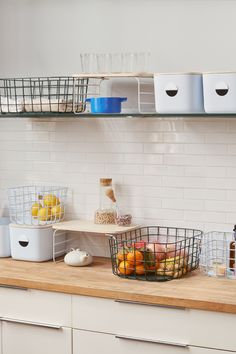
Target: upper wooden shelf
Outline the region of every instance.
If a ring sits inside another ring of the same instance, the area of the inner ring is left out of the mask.
[[[53,225],[53,230],[69,231],[86,232],[91,233],[112,234],[118,234],[136,229],[140,226],[136,225],[132,225],[128,227],[119,226],[114,224],[96,224],[92,221],[82,220],[70,220],[72,221],[67,221],[58,223]]]
[[[97,79],[102,78],[100,79],[107,78],[149,78],[153,78],[154,76],[154,74],[149,72],[118,72],[116,73],[82,73],[73,75],[73,77],[78,78],[95,78]]]

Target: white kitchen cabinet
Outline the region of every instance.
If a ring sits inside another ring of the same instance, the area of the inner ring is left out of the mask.
[[[78,296],[72,296],[72,324],[73,328],[100,332],[124,336],[170,342],[181,343],[200,347],[215,348],[223,350],[236,351],[236,338],[234,334],[236,322],[236,316],[233,314],[228,314],[217,312],[166,307],[128,302],[117,301],[109,299],[101,299],[92,297]]]
[[[71,327],[71,295],[53,292],[42,291],[16,287],[17,288],[0,286],[0,317],[5,317],[29,321],[46,323],[60,325],[60,326]]]
[[[78,330],[73,330],[73,346],[74,350],[73,354],[91,354],[96,352],[106,354],[169,354],[229,354],[233,352],[189,346],[179,343],[167,342],[163,343],[153,340],[146,341],[146,339],[124,336],[117,336],[109,334],[100,333]]]
[[[25,288],[17,288],[0,286],[0,317],[2,342],[1,346],[2,350],[1,354],[72,354],[71,342],[72,338],[71,330],[71,295],[43,291],[33,290]]]
[[[68,354],[72,354],[71,343],[71,329],[62,327],[58,328],[48,327],[41,326],[36,323],[32,324],[26,324],[20,323],[16,321],[10,322],[6,321],[2,321],[2,335],[3,339],[2,344],[2,354]]]

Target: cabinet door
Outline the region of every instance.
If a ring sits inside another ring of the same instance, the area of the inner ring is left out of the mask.
[[[101,354],[119,354],[119,346],[117,341],[114,335],[105,334],[101,333],[87,331],[79,330],[73,330],[73,354],[92,354],[96,353]],[[121,354],[129,354],[125,352]]]
[[[35,322],[55,323],[65,327],[71,327],[71,295],[66,294],[21,288],[8,287],[0,286],[0,316]]]
[[[62,327],[54,327],[50,325],[46,326],[41,324],[23,324],[18,321],[8,320],[2,322],[2,354],[56,354],[71,354],[71,329]]]
[[[188,346],[181,343],[154,341],[132,337],[118,336],[94,332],[74,330],[73,335],[73,354],[91,354],[95,353],[110,354],[142,354],[146,353],[151,354],[231,354],[235,354],[234,352],[224,351],[213,349],[207,349],[205,348]]]

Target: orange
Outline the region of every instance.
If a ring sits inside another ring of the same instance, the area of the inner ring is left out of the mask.
[[[137,265],[142,263],[143,259],[143,254],[139,251],[135,251],[137,250],[133,251],[132,251],[127,254],[127,261],[128,261],[132,264],[133,264]]]
[[[131,263],[126,261],[122,261],[119,266],[119,271],[121,274],[128,275],[132,274],[134,270],[133,265]]]
[[[125,250],[121,250],[123,249],[119,250],[118,255],[117,253],[117,257],[119,261],[123,261],[126,260],[127,256],[127,251]]]
[[[146,271],[144,265],[142,264],[138,264],[140,265],[136,265],[135,270],[135,272],[137,275],[141,275],[145,274]]]

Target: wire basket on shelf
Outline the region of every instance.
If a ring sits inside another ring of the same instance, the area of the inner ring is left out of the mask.
[[[191,229],[169,227],[149,226],[145,226],[131,231],[116,235],[111,235],[109,240],[112,268],[114,274],[124,278],[152,281],[164,281],[178,278],[199,267],[199,261],[201,246],[202,231]]]
[[[235,261],[236,259],[234,235],[232,232],[227,232],[214,231],[203,234],[202,249],[200,260],[200,268],[204,274],[214,277],[223,277],[232,279],[236,279],[236,265]]]
[[[18,224],[31,225],[48,225],[53,224],[59,222],[64,219],[65,213],[65,205],[68,187],[50,186],[31,185],[29,186],[22,186],[8,189],[8,195],[10,219],[12,223]]]
[[[80,113],[84,112],[86,105],[88,82],[89,78],[83,78],[77,79],[68,76],[66,77],[43,77],[21,78],[12,78],[0,79],[0,114],[7,113]]]

